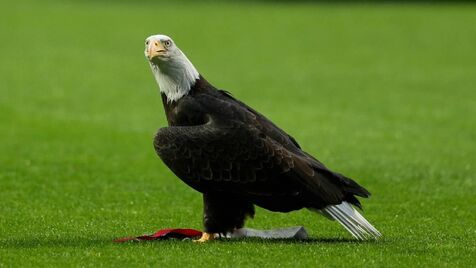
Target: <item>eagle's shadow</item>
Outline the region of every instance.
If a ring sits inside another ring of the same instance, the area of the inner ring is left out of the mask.
[[[182,240],[180,239],[154,240],[146,241],[133,241],[122,243],[115,243],[110,237],[94,238],[87,238],[83,237],[79,238],[68,238],[62,239],[60,238],[48,239],[33,238],[19,238],[0,241],[0,248],[22,249],[44,247],[56,248],[67,247],[81,247],[85,248],[93,246],[104,246],[114,244],[119,245],[123,244],[132,245],[140,245],[156,243],[159,244],[164,242],[171,243],[194,243],[189,239]],[[256,244],[294,244],[298,245],[327,244],[361,244],[374,243],[377,241],[359,241],[354,239],[340,238],[318,238],[296,239],[268,239],[262,238],[248,237],[246,238],[232,238],[234,239],[221,238],[208,242],[213,244],[216,243],[239,244],[247,243]]]
[[[309,244],[354,244],[371,243],[376,241],[359,241],[354,239],[340,238],[310,238],[304,239],[282,238],[283,239],[277,238],[265,238],[249,237],[247,238],[241,238],[227,239],[225,238],[217,239],[216,242],[231,243],[241,243],[245,242],[256,243],[263,243],[270,244],[268,243],[281,244],[300,244],[304,245]]]

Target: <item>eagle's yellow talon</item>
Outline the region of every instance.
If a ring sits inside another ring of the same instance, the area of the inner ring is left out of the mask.
[[[209,233],[203,232],[203,233],[200,239],[196,240],[193,240],[193,242],[200,243],[204,243],[208,241],[214,240],[215,238],[215,234],[211,233]]]

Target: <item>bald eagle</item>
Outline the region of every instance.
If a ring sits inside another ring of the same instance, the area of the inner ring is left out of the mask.
[[[305,208],[318,212],[338,222],[357,239],[379,238],[380,234],[353,206],[362,207],[356,196],[369,197],[370,193],[350,178],[329,169],[317,159],[303,150],[296,140],[260,113],[235,98],[226,91],[217,89],[203,77],[170,37],[163,35],[152,35],[145,40],[145,54],[160,89],[168,127],[160,128],[154,137],[154,147],[159,157],[182,181],[203,195],[204,210],[203,215],[204,232],[198,242],[205,242],[225,233],[243,227],[247,217],[254,217],[254,205],[276,212],[288,212]]]

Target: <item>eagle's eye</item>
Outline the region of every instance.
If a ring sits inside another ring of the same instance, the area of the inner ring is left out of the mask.
[[[172,43],[171,42],[170,40],[166,40],[165,39],[164,44],[166,47],[170,47]]]
[[[147,46],[149,44],[149,40],[146,40],[145,45]]]

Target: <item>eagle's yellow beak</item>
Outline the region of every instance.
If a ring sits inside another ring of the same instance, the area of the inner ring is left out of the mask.
[[[151,60],[156,57],[158,57],[165,54],[166,50],[159,40],[151,40],[148,46],[147,53],[146,51],[148,59]]]

